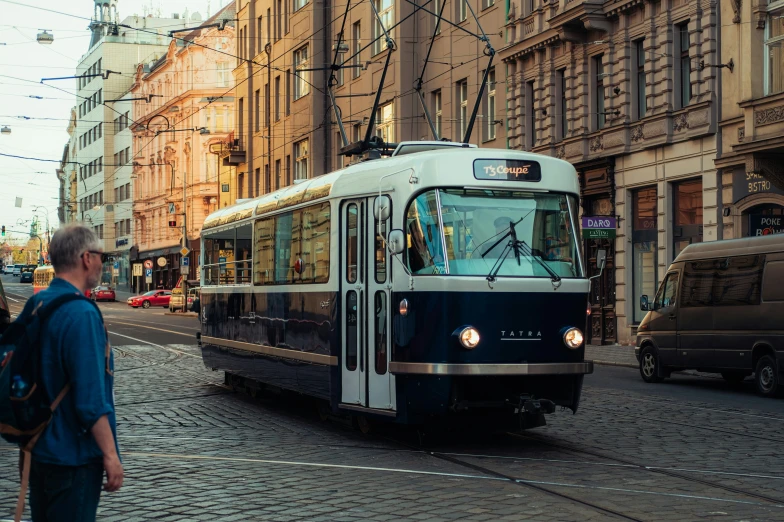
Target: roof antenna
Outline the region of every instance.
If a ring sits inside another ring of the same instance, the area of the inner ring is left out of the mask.
[[[430,56],[436,35],[438,34],[443,13],[446,4],[446,0],[443,0],[436,22],[427,53],[419,78],[415,82],[414,88],[416,91],[420,100],[427,122],[436,141],[440,139],[436,128],[434,124],[423,95],[421,91],[423,83],[423,79],[427,65],[428,65]]]

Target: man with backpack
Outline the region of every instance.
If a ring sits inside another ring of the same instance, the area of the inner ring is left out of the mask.
[[[29,472],[30,506],[33,521],[95,521],[104,473],[107,479],[102,488],[109,492],[118,490],[123,482],[123,471],[117,444],[113,384],[113,359],[102,317],[96,305],[84,297],[84,291],[98,284],[105,258],[101,244],[93,231],[83,225],[69,225],[55,232],[48,251],[56,274],[49,287],[29,300],[17,320],[19,333],[27,327],[26,339],[35,339],[34,349],[26,349],[17,342],[1,373],[17,369],[0,384],[11,383],[11,395],[19,401],[38,395],[51,411],[42,431],[27,431],[5,424],[3,434],[18,433],[23,452],[22,494],[17,509],[17,520],[21,515],[27,476]],[[0,350],[8,349],[10,330],[0,340]],[[23,364],[35,361],[36,370],[24,373]],[[35,387],[25,382],[25,378],[33,380]],[[32,324],[36,332],[29,332]],[[24,418],[24,411],[16,416]],[[6,395],[9,389],[0,389]]]

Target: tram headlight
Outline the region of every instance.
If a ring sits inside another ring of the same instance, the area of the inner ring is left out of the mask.
[[[571,349],[576,349],[583,345],[584,338],[583,334],[580,329],[573,327],[566,329],[563,335],[563,339],[564,343],[567,347]]]
[[[459,340],[461,344],[464,348],[471,349],[475,348],[479,344],[480,340],[480,335],[478,331],[473,327],[469,326],[462,329],[459,334]]]

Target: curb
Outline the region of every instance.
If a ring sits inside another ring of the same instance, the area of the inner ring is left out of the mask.
[[[164,312],[164,315],[170,316],[189,317],[198,317],[198,314],[197,314],[193,312]]]
[[[636,369],[639,365],[627,363],[622,363],[609,361],[595,360],[591,361],[596,365],[611,366],[621,367],[634,368]]]

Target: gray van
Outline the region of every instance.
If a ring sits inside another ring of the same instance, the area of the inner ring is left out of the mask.
[[[648,311],[638,328],[635,353],[643,380],[647,382],[660,382],[673,371],[685,369],[719,373],[729,382],[738,383],[754,372],[757,391],[764,396],[773,396],[784,390],[784,234],[694,244],[686,247],[672,263],[652,303],[647,296],[641,296],[640,309]]]

